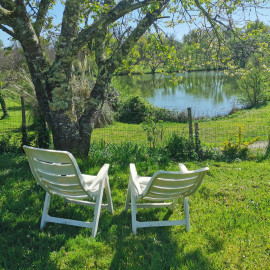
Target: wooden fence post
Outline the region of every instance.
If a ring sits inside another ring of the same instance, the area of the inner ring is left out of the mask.
[[[189,135],[190,143],[191,141],[193,147],[194,147],[193,132],[192,117],[192,112],[190,107],[188,108],[187,109],[188,113],[189,129]]]
[[[25,98],[21,97],[21,101],[22,115],[22,145],[27,145],[28,143],[27,133],[26,126],[26,121],[25,108],[24,99]]]

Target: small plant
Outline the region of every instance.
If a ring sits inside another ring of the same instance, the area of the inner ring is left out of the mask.
[[[147,134],[147,139],[149,143],[150,148],[151,148],[155,149],[157,141],[160,139],[162,143],[163,135],[163,129],[162,125],[163,121],[162,120],[158,120],[157,118],[152,116],[148,116],[145,121],[141,125],[143,129]]]
[[[259,140],[259,136],[254,139],[250,140],[251,141],[245,142],[243,141],[244,127],[243,125],[239,125],[238,128],[238,132],[236,136],[236,141],[234,144],[231,140],[226,140],[220,150],[221,150],[224,156],[229,159],[236,159],[234,158],[246,159],[248,154],[248,146],[255,142]]]

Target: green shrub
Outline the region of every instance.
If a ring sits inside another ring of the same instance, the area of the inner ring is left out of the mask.
[[[247,68],[243,72],[239,80],[236,81],[240,90],[240,95],[238,98],[240,102],[246,107],[254,107],[264,103],[267,99],[269,95],[268,91],[269,85],[269,70],[264,68],[263,69],[264,65],[256,65],[252,63],[247,66]]]
[[[163,121],[174,122],[184,123],[188,121],[188,119],[187,112],[185,111],[180,112],[176,110],[171,110],[164,108],[155,107],[153,115],[154,114],[156,118]]]
[[[132,96],[123,101],[121,105],[119,105],[118,115],[118,119],[120,122],[129,123],[140,124],[146,120],[147,116],[151,115],[152,116],[159,120],[165,121],[176,122],[180,122],[182,123],[187,121],[187,114],[185,111],[181,112],[170,110],[169,109],[156,107],[152,105],[146,100],[138,96]]]
[[[130,97],[121,103],[118,114],[118,119],[120,122],[137,124],[142,123],[150,112],[153,106],[148,102],[139,96],[133,96],[135,97]]]
[[[182,135],[178,135],[177,133],[173,133],[171,137],[169,139],[166,148],[168,153],[170,157],[178,161],[178,162],[182,162],[184,160],[196,160],[198,159],[198,155],[195,151],[193,142],[188,139]]]

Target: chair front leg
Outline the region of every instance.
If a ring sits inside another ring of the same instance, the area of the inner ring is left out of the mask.
[[[41,231],[44,228],[47,222],[48,213],[50,205],[51,197],[50,193],[48,192],[46,192],[46,194],[44,204],[42,215],[40,227]]]
[[[96,238],[96,235],[98,227],[99,220],[101,209],[102,200],[103,196],[104,185],[104,181],[103,180],[100,184],[99,190],[100,190],[99,194],[96,197],[96,204],[94,210],[94,218],[92,232],[92,237]]]
[[[132,223],[132,229],[135,236],[137,232],[137,222],[136,217],[137,211],[136,198],[134,193],[132,190],[131,195],[131,207]]]
[[[189,231],[190,230],[190,226],[189,213],[189,206],[188,197],[185,197],[184,200],[184,210],[185,216],[186,226],[185,224],[186,228],[186,231]]]

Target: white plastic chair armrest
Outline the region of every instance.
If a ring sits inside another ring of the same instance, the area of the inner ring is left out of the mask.
[[[103,180],[106,176],[108,174],[109,164],[104,164],[103,166],[98,173],[95,180],[93,182],[86,190],[92,192],[90,191],[94,190],[95,186],[99,185],[102,180],[103,182]]]
[[[137,172],[135,165],[136,164],[131,163],[130,166],[130,181],[133,187],[134,187],[135,195],[137,196],[142,193],[139,182],[138,181],[138,177],[139,179]]]
[[[188,170],[184,164],[183,163],[179,163],[178,165],[181,172],[185,173],[189,171]]]

